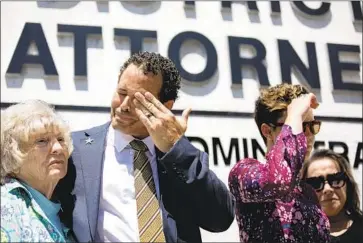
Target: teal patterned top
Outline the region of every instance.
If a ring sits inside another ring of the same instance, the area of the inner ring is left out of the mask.
[[[72,240],[70,236],[68,237],[69,230],[61,224],[60,227],[60,221],[54,220],[54,210],[60,209],[60,205],[55,204],[48,200],[48,207],[43,208],[46,202],[43,198],[39,201],[39,195],[34,194],[34,189],[30,190],[29,186],[25,186],[16,179],[8,178],[4,185],[1,185],[1,237],[0,242],[71,242]],[[49,209],[53,205],[53,216],[50,217]]]

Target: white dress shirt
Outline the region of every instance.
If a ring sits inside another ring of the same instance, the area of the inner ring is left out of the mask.
[[[96,242],[139,242],[139,235],[136,200],[134,182],[133,159],[134,151],[129,144],[134,138],[119,131],[114,129],[110,125],[107,136],[103,167],[100,196],[99,209],[97,227],[97,233],[95,238]],[[149,136],[142,140],[148,147],[147,155],[151,164],[152,172],[158,198],[160,198],[159,193],[159,184],[156,159],[154,144]]]

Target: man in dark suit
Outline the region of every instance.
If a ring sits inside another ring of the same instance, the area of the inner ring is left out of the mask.
[[[70,160],[67,176],[59,183],[55,193],[59,199],[65,201],[62,216],[66,221],[71,221],[75,235],[82,242],[98,241],[102,242],[201,242],[200,227],[211,232],[221,232],[228,229],[234,218],[234,199],[225,186],[208,167],[208,155],[192,146],[185,136],[190,109],[185,110],[180,119],[175,117],[171,111],[180,87],[180,75],[172,61],[155,53],[144,52],[131,56],[121,68],[117,86],[111,102],[111,122],[86,130],[73,133],[74,151]]]

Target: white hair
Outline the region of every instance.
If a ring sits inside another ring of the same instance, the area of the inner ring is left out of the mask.
[[[1,112],[1,172],[0,176],[1,184],[3,184],[7,176],[14,174],[18,171],[28,154],[30,138],[33,136],[43,132],[52,132],[56,130],[60,132],[64,138],[69,157],[73,150],[73,146],[70,133],[70,129],[67,123],[55,112],[54,108],[44,101],[38,100],[29,100],[11,106]]]

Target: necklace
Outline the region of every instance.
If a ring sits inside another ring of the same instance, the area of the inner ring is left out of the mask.
[[[353,221],[352,220],[348,220],[345,224],[336,225],[336,227],[333,226],[334,225],[330,225],[332,226],[330,230],[331,230],[331,235],[335,236],[335,237],[339,236],[343,234],[350,228],[353,223]]]

